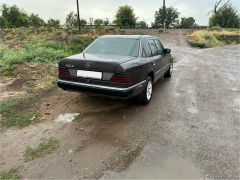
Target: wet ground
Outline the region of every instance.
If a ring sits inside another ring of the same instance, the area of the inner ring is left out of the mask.
[[[188,46],[183,31],[176,30],[160,36],[165,46],[172,48],[172,53],[176,62],[174,68],[173,78],[166,80],[162,79],[154,87],[153,99],[148,106],[142,106],[129,102],[125,102],[75,93],[61,92],[56,96],[49,94],[40,109],[50,115],[45,122],[22,129],[7,129],[0,133],[0,170],[5,170],[15,167],[21,167],[21,177],[30,179],[37,178],[100,178],[104,179],[115,178],[231,178],[240,178],[239,154],[240,147],[240,45],[235,45],[221,48],[203,49],[194,49]],[[52,136],[59,140],[60,146],[56,152],[30,162],[24,162],[22,152],[29,146],[36,146],[41,138]]]

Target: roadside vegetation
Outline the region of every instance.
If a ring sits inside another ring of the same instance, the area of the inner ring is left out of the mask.
[[[219,30],[214,29],[210,29],[208,30],[198,30],[193,32],[188,35],[188,42],[191,46],[199,48],[206,48],[219,47],[231,44],[235,44],[240,43],[240,30],[238,29],[217,29]]]
[[[37,147],[33,148],[29,147],[24,151],[24,155],[25,161],[30,161],[40,157],[42,157],[46,155],[54,152],[59,146],[59,141],[52,137],[48,139],[43,139],[42,141]]]
[[[72,32],[66,32],[52,28],[50,32],[48,28],[43,28],[39,30],[23,28],[19,28],[17,29],[6,29],[2,31],[2,43],[0,47],[0,73],[4,75],[9,76],[14,75],[14,70],[17,65],[32,62],[32,63],[47,64],[54,64],[62,58],[74,54],[79,53],[95,39],[97,35],[93,34],[81,35],[72,34]]]
[[[38,123],[40,120],[40,114],[37,112],[36,112],[29,110],[29,107],[33,106],[33,99],[37,97],[34,95],[28,95],[19,98],[13,99],[9,99],[5,101],[0,104],[0,112],[2,116],[1,125],[5,127],[9,127],[14,126],[21,128],[25,127],[31,124]]]
[[[13,179],[11,180],[16,179],[20,179],[20,177],[18,173],[18,169],[12,169],[8,171],[4,171],[0,172],[0,180],[4,180]]]

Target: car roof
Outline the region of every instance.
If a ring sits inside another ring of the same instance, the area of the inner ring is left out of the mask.
[[[135,39],[148,38],[158,38],[153,36],[147,35],[102,35],[104,36],[100,36],[100,38],[131,38]]]

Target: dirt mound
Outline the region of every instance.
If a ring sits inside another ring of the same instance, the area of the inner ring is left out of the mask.
[[[63,90],[56,88],[55,88],[50,91],[45,92],[42,96],[40,104],[38,111],[47,119],[51,120],[55,119],[58,115],[68,113],[78,113],[82,115],[92,114],[96,113],[109,111],[113,110],[118,109],[124,106],[124,102],[120,101],[113,100],[108,98],[101,97],[88,95],[79,93],[63,91]]]

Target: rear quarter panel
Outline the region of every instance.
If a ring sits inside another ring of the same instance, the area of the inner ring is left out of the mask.
[[[153,71],[152,66],[151,59],[141,58],[139,58],[134,60],[121,64],[117,70],[117,73],[125,72],[129,72],[131,73],[133,78],[133,82],[131,83],[135,84],[139,83],[145,80],[146,80],[147,77],[149,73]]]

